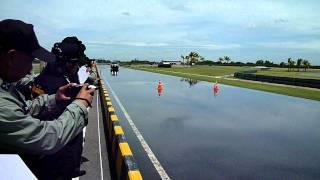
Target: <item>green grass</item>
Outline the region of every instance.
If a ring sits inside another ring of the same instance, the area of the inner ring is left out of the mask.
[[[269,70],[257,70],[259,71],[255,74],[265,75],[276,76],[286,77],[301,78],[316,79],[320,79],[320,69],[308,69],[305,73],[304,69],[300,69],[300,72],[298,72],[295,68],[295,71],[290,71],[289,73],[287,68],[273,68]]]
[[[161,71],[162,70],[173,72],[177,72],[186,73],[203,75],[210,76],[218,76],[229,75],[239,71],[243,71],[251,69],[247,67],[223,66],[198,66],[186,67],[180,66],[182,67],[176,66],[175,68],[175,66],[171,68],[160,68]],[[159,70],[159,68],[156,66],[133,66],[131,67],[142,68],[147,68],[151,70]]]
[[[213,77],[216,76],[221,76],[230,74],[239,70],[237,69],[242,67],[230,67],[220,66],[210,67],[191,67],[169,68],[161,68],[146,66],[131,66],[130,68],[134,69],[141,70],[158,73],[194,79],[204,81],[213,82],[217,81],[220,83],[235,86],[252,89],[264,91],[281,94],[285,95],[298,97],[315,100],[320,101],[320,90],[314,90],[305,88],[285,86],[270,85],[270,84],[250,82],[246,81],[240,81]],[[204,70],[210,73],[207,74],[200,70]],[[213,68],[216,72],[211,72]]]

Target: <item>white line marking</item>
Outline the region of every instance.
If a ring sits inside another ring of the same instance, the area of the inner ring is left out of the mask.
[[[158,160],[147,143],[144,139],[142,135],[137,128],[129,115],[120,101],[118,97],[111,87],[109,83],[106,81],[105,81],[118,104],[119,106],[123,112],[133,131],[137,137],[152,163],[157,171],[161,178],[161,179],[170,180],[170,178]]]
[[[86,127],[84,127],[83,130],[83,142],[82,145],[84,149],[85,139],[86,131]],[[88,111],[89,111],[89,110],[88,109]]]
[[[100,133],[100,129],[99,120],[100,122],[99,115],[99,101],[98,103],[99,99],[99,97],[97,94],[97,109],[96,107],[97,112],[98,132],[99,148],[99,152],[100,164],[101,180],[103,180],[103,169],[102,162],[101,147],[101,142]]]

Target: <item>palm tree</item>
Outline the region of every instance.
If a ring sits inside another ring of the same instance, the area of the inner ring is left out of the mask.
[[[224,59],[222,57],[218,57],[220,58],[218,59],[221,64],[223,63]]]
[[[291,67],[291,60],[292,62],[291,58],[288,58],[288,73],[290,71]]]
[[[195,64],[198,60],[199,62],[199,57],[200,57],[198,53],[196,52],[190,52],[189,57],[190,58],[190,62],[189,62],[191,66],[194,62]]]
[[[310,66],[310,64],[308,60],[303,60],[302,63],[305,69],[306,72],[307,68],[311,67]]]
[[[226,63],[230,63],[228,62],[232,59],[230,57],[226,56],[224,56],[224,61],[225,59]]]
[[[290,67],[294,68],[293,69],[294,72],[295,61],[291,60],[290,63]]]
[[[189,64],[189,56],[185,56],[186,62],[186,64]]]
[[[303,59],[299,58],[297,61],[297,65],[298,71],[299,73],[300,69]]]
[[[306,67],[308,68],[306,69],[310,68],[311,64],[308,60],[307,65]]]
[[[184,60],[185,58],[182,54],[181,57],[183,59],[183,63],[184,65]]]

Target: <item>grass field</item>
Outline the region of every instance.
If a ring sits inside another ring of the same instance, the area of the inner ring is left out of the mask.
[[[215,67],[209,66],[202,66],[186,67],[164,68],[160,68],[149,66],[130,66],[130,68],[152,72],[170,75],[194,79],[204,81],[213,82],[217,81],[224,84],[253,89],[265,91],[275,93],[292,96],[305,98],[320,101],[320,90],[307,88],[284,86],[275,85],[257,82],[233,80],[229,78],[217,78],[217,76],[225,76],[233,73],[238,71],[247,70],[247,67],[213,66]]]
[[[305,73],[304,69],[300,69],[300,72],[298,72],[295,68],[295,71],[290,71],[289,73],[287,68],[273,68],[269,70],[260,70],[255,74],[267,75],[274,76],[289,77],[298,78],[302,78],[307,79],[305,78],[312,79],[320,79],[320,69],[308,69]]]
[[[224,66],[225,67],[221,68],[222,66],[195,66],[189,67],[179,66],[175,66],[171,68],[161,68],[161,70],[165,70],[171,72],[176,72],[187,73],[203,75],[210,76],[220,76],[229,75],[239,71],[243,71],[251,69],[247,67],[246,67]],[[146,68],[151,69],[158,70],[160,69],[156,66],[135,66],[133,67],[142,68]]]

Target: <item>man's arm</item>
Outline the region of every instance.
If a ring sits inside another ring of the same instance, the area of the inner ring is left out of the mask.
[[[39,117],[39,115],[44,116],[50,113],[56,114],[56,112],[59,112],[59,108],[56,103],[56,101],[55,94],[51,95],[44,94],[39,96],[38,97],[31,101],[27,101],[26,103],[28,107],[30,115],[31,115],[34,117]]]
[[[19,153],[46,154],[51,154],[56,152],[59,150],[79,133],[81,132],[87,121],[87,111],[85,106],[81,102],[76,100],[69,105],[59,118],[53,121],[41,121],[38,119],[34,118],[29,114],[25,114],[22,108],[21,108],[13,101],[1,101],[0,106],[0,148],[13,151]],[[6,103],[5,107],[2,103]]]

